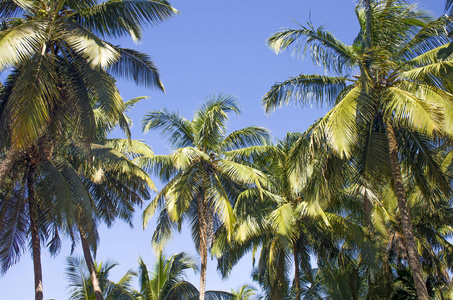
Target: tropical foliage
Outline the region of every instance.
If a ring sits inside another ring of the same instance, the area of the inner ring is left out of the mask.
[[[165,110],[151,112],[144,116],[143,130],[158,129],[175,149],[170,155],[156,155],[151,159],[143,158],[142,166],[158,175],[164,181],[168,182],[143,212],[143,222],[145,226],[157,210],[161,209],[156,229],[153,236],[153,245],[159,250],[171,237],[175,228],[181,228],[181,224],[186,220],[190,222],[195,245],[201,257],[200,299],[204,299],[207,260],[208,252],[215,238],[214,234],[221,223],[226,228],[228,239],[232,239],[235,220],[233,209],[234,201],[243,187],[253,185],[260,187],[264,178],[262,173],[249,164],[241,162],[241,157],[257,150],[259,145],[266,143],[270,137],[264,128],[251,126],[226,134],[228,113],[240,113],[235,97],[225,95],[210,98],[195,113],[194,119],[190,121],[179,115]]]
[[[342,42],[323,26],[316,27],[312,22],[276,32],[266,42],[277,54],[290,49],[297,59],[309,53],[314,64],[325,69],[323,74],[301,74],[274,84],[261,100],[267,114],[286,104],[327,106],[330,110],[302,133],[289,133],[280,140],[273,140],[266,128],[254,126],[228,131],[228,120],[241,112],[236,97],[224,94],[209,96],[190,119],[164,108],[145,113],[141,130],[159,132],[171,148],[169,154],[155,154],[146,143],[132,138],[128,113],[144,96],[124,102],[116,85],[116,78],[127,78],[138,84],[164,90],[157,69],[147,54],[112,44],[109,39],[128,37],[140,41],[143,29],[161,22],[178,13],[166,0],[4,0],[0,2],[0,73],[5,79],[0,85],[0,266],[3,274],[28,250],[32,253],[36,300],[44,299],[40,248],[47,247],[52,255],[58,255],[64,236],[72,242],[72,252],[80,242],[83,259],[69,256],[66,269],[70,299],[192,300],[257,299],[424,299],[452,299],[453,245],[449,240],[453,234],[452,186],[453,172],[453,18],[446,14],[437,19],[405,0],[359,0],[355,9],[360,31],[350,46]],[[159,216],[151,241],[157,259],[150,269],[140,257],[137,270],[130,270],[115,283],[110,277],[115,264],[94,262],[99,237],[98,227],[103,222],[108,228],[119,218],[132,226],[135,210],[152,197],[141,217],[145,228],[155,214]],[[216,259],[218,272],[226,279],[235,267],[251,251],[253,258],[251,277],[261,290],[245,285],[230,292],[206,290],[208,255]],[[189,226],[200,263],[183,251],[167,258],[162,251],[174,234]],[[199,290],[186,277],[188,269],[200,274]],[[453,0],[445,0],[445,12],[453,13]],[[164,187],[156,189],[151,176],[161,179]],[[119,128],[126,138],[112,138]]]

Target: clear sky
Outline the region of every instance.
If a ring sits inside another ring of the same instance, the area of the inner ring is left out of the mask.
[[[223,93],[237,96],[243,111],[242,116],[232,117],[229,125],[230,131],[252,125],[263,126],[271,130],[274,137],[281,138],[289,131],[303,131],[326,111],[321,108],[299,108],[292,106],[280,109],[267,117],[260,105],[261,98],[275,82],[280,82],[300,73],[310,74],[323,73],[322,69],[313,67],[309,58],[304,61],[299,61],[291,57],[288,52],[276,55],[266,46],[265,41],[273,33],[284,27],[296,27],[295,21],[305,25],[310,19],[315,26],[324,25],[346,44],[351,44],[358,30],[354,10],[355,0],[260,0],[170,0],[171,4],[179,10],[181,14],[155,27],[146,29],[141,44],[135,44],[129,40],[114,41],[123,46],[133,48],[151,55],[160,71],[167,94],[137,86],[129,82],[119,81],[118,85],[124,100],[139,96],[151,96],[135,107],[130,116],[135,124],[133,128],[133,139],[145,139],[158,155],[169,153],[168,147],[156,133],[141,134],[141,119],[146,112],[166,107],[170,110],[178,110],[184,117],[191,119],[194,111],[209,95]],[[98,247],[97,260],[110,260],[121,264],[112,271],[112,278],[115,282],[128,270],[137,268],[137,259],[140,255],[150,267],[154,261],[154,256],[149,244],[155,225],[156,218],[152,219],[146,231],[141,228],[141,209],[137,209],[133,229],[120,221],[109,229],[100,228],[100,243]],[[19,263],[13,266],[0,280],[0,299],[34,299],[33,273],[31,255],[26,251]],[[70,254],[70,241],[66,239],[59,255],[52,259],[47,250],[42,250],[44,299],[67,299],[67,281],[64,273],[66,257]],[[216,260],[208,261],[207,289],[229,290],[251,282],[250,273],[252,268],[250,256],[237,265],[229,279],[223,281],[216,272]],[[176,236],[166,249],[167,256],[185,250],[196,257],[189,230],[183,230],[182,234]],[[422,7],[432,11],[435,17],[443,13],[444,0],[419,0]],[[189,280],[198,287],[198,277],[189,272]],[[77,247],[75,254],[82,255],[81,247]],[[156,179],[156,185],[159,189],[163,185]]]

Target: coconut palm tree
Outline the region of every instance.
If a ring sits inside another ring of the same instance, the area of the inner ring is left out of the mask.
[[[110,280],[109,279],[110,271],[119,264],[108,262],[95,263],[95,268],[101,289],[103,292],[103,299],[110,300],[118,299],[119,300],[137,300],[133,295],[135,291],[132,287],[132,281],[136,274],[130,270],[116,283]],[[93,286],[87,265],[82,259],[74,257],[67,257],[67,263],[66,274],[68,279],[69,299],[72,300],[92,300],[97,299],[94,292]]]
[[[228,113],[240,113],[235,97],[222,95],[216,97],[212,97],[196,111],[192,121],[165,110],[149,112],[143,120],[143,128],[145,132],[151,129],[159,130],[174,148],[170,155],[155,155],[152,160],[145,159],[142,165],[149,168],[164,180],[168,182],[144,211],[143,220],[145,226],[158,208],[161,210],[156,229],[152,239],[155,247],[159,248],[170,239],[174,230],[181,227],[183,221],[188,220],[192,227],[192,234],[197,249],[201,257],[200,300],[205,299],[206,268],[208,251],[214,238],[213,234],[221,222],[225,226],[230,240],[232,236],[235,220],[232,205],[242,186],[260,186],[264,178],[261,173],[248,164],[240,160],[241,156],[254,151],[254,146],[266,143],[269,138],[267,130],[260,127],[248,127],[226,134]]]
[[[90,196],[93,202],[92,214],[83,210],[78,210],[75,227],[75,231],[78,231],[86,263],[90,273],[96,299],[102,300],[102,295],[96,275],[95,268],[89,246],[95,251],[97,239],[96,225],[97,221],[103,221],[110,227],[117,218],[127,221],[132,227],[132,218],[136,205],[140,206],[144,199],[149,199],[149,190],[155,190],[154,183],[144,171],[132,162],[134,158],[142,156],[152,157],[153,152],[147,145],[140,141],[128,139],[109,139],[108,135],[124,120],[127,124],[122,124],[128,134],[130,121],[126,114],[136,103],[146,97],[139,97],[125,102],[125,111],[122,117],[116,120],[109,118],[98,108],[94,110],[96,119],[97,131],[95,140],[91,145],[91,159],[85,156],[83,150],[72,143],[66,144],[61,154],[77,172],[84,184],[86,191]],[[66,230],[70,232],[70,236],[74,236],[71,220],[67,220]]]
[[[107,117],[100,108],[94,109],[97,130],[96,139],[90,146],[91,157],[88,157],[84,146],[77,140],[77,127],[73,126],[71,131],[67,131],[64,140],[57,142],[48,159],[35,163],[33,178],[35,184],[30,186],[36,198],[34,202],[39,207],[39,211],[32,211],[23,206],[23,201],[17,200],[27,196],[21,189],[21,179],[30,167],[28,163],[23,167],[18,159],[13,174],[7,177],[6,183],[2,190],[0,215],[3,221],[0,230],[2,241],[0,247],[2,270],[6,271],[19,257],[26,245],[27,228],[17,217],[19,213],[30,217],[30,226],[42,219],[39,231],[31,236],[33,241],[38,240],[32,254],[37,257],[35,261],[37,277],[41,278],[38,282],[42,282],[39,253],[39,239],[33,237],[41,235],[41,240],[51,237],[50,249],[52,253],[56,253],[60,246],[59,231],[67,232],[74,241],[80,240],[96,298],[102,300],[102,295],[96,275],[95,268],[90,248],[95,250],[98,238],[96,226],[99,220],[105,221],[110,227],[115,219],[119,218],[131,223],[135,206],[142,204],[143,199],[149,199],[149,190],[155,189],[154,184],[146,173],[132,162],[133,158],[144,155],[151,157],[153,153],[149,147],[141,142],[129,139],[108,139],[107,135],[125,119],[126,123],[122,125],[128,129],[129,123],[125,112],[144,97],[131,100],[125,103],[125,110],[121,118],[115,120]],[[50,237],[49,230],[54,232]]]
[[[50,123],[55,116],[61,112],[58,108],[62,102],[72,103],[71,116],[79,119],[84,138],[89,142],[94,137],[95,125],[90,98],[95,97],[100,107],[112,117],[118,117],[124,105],[115,86],[112,75],[129,78],[140,84],[163,89],[157,70],[149,57],[137,51],[112,45],[102,39],[107,37],[114,38],[130,36],[137,40],[141,38],[142,26],[153,25],[170,17],[177,12],[164,0],[143,1],[139,0],[125,1],[107,1],[85,0],[80,1],[58,0],[5,0],[0,3],[0,73],[13,69],[2,95],[0,122],[2,132],[0,146],[3,158],[0,165],[0,186],[20,153],[28,148],[47,132]]]
[[[163,253],[159,253],[156,259],[152,272],[149,271],[146,265],[140,257],[139,262],[138,276],[139,280],[140,291],[135,293],[135,300],[154,300],[177,299],[197,299],[199,296],[199,292],[196,287],[189,282],[185,280],[185,271],[189,269],[196,271],[198,270],[195,260],[183,251],[168,258]],[[231,294],[226,292],[218,291],[206,291],[206,299],[215,300],[222,300],[231,299]]]
[[[218,239],[219,243],[213,249],[221,254],[218,267],[224,276],[228,275],[231,269],[251,247],[255,249],[261,247],[259,263],[255,274],[256,278],[265,289],[270,299],[292,293],[293,298],[301,300],[301,273],[311,269],[310,261],[312,252],[320,256],[333,254],[328,250],[336,247],[336,240],[344,240],[361,242],[366,238],[361,226],[341,216],[340,212],[345,216],[345,208],[338,212],[331,209],[332,204],[342,198],[345,193],[343,186],[347,177],[347,166],[341,160],[327,152],[318,154],[317,157],[309,157],[311,152],[301,149],[308,144],[307,135],[289,133],[275,146],[271,147],[260,157],[254,159],[255,165],[267,175],[267,183],[261,190],[251,189],[244,191],[239,197],[234,208],[237,219],[235,242],[228,244],[226,240]],[[288,287],[288,274],[291,263],[294,267],[294,284],[292,290]],[[328,171],[333,168],[340,171],[335,173]]]
[[[185,271],[191,269],[197,272],[198,268],[194,259],[183,251],[168,258],[162,252],[158,255],[152,271],[149,271],[147,266],[140,257],[139,262],[138,272],[128,271],[116,284],[108,279],[109,271],[117,265],[108,262],[104,263],[96,264],[96,271],[103,295],[104,299],[109,300],[117,299],[124,300],[152,300],[181,299],[188,300],[197,298],[199,294],[198,290],[189,282],[185,280]],[[95,299],[93,286],[87,265],[80,259],[69,257],[67,271],[71,300],[82,299]],[[206,298],[210,300],[223,300],[232,299],[230,293],[218,291],[206,291]],[[139,291],[132,288],[131,283],[135,277],[138,277]]]
[[[313,138],[326,141],[331,148],[342,157],[350,157],[361,133],[377,131],[385,133],[384,146],[387,150],[387,161],[398,200],[398,205],[404,231],[404,237],[419,299],[428,299],[410,214],[408,210],[406,193],[401,174],[401,168],[398,156],[401,143],[399,131],[404,130],[410,136],[422,135],[425,139],[451,134],[452,96],[449,92],[450,69],[453,65],[449,58],[439,58],[437,54],[445,47],[449,39],[443,32],[448,32],[451,26],[450,18],[444,17],[434,20],[425,13],[402,1],[369,1],[365,11],[363,4],[359,4],[356,10],[361,30],[353,45],[347,46],[321,27],[316,28],[310,24],[299,29],[284,30],[273,35],[268,41],[269,45],[278,52],[283,50],[292,44],[296,44],[296,53],[301,53],[304,44],[310,46],[314,62],[335,73],[340,76],[306,75],[302,74],[282,83],[275,84],[263,99],[263,105],[268,112],[285,103],[295,101],[305,104],[312,102],[335,104],[322,120]],[[349,71],[354,71],[357,75],[343,76]]]

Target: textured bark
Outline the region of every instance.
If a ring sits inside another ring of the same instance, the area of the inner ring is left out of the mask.
[[[398,204],[403,230],[409,260],[409,264],[411,269],[417,293],[418,299],[428,300],[429,296],[427,290],[424,280],[422,268],[419,259],[419,254],[417,248],[413,226],[410,215],[400,167],[398,155],[398,148],[395,133],[391,122],[387,122],[387,135],[389,147],[390,160],[390,164],[392,172]]]
[[[96,300],[104,300],[101,289],[100,288],[99,281],[96,272],[94,263],[92,257],[89,245],[87,240],[87,236],[85,231],[83,227],[79,225],[79,229],[81,240],[82,247],[84,255],[85,260],[89,271],[92,282],[93,287]]]
[[[20,153],[20,151],[16,149],[12,148],[10,148],[6,155],[6,156],[2,161],[0,165],[0,186],[2,185],[7,175],[11,169],[17,157]]]
[[[37,207],[37,203],[35,198],[34,183],[33,177],[34,171],[34,166],[30,165],[27,177],[28,200],[30,223],[30,229],[32,244],[33,270],[34,269],[35,296],[35,300],[43,300],[43,293],[42,272],[40,246],[39,233],[37,223],[38,216]]]
[[[299,300],[301,299],[300,282],[300,272],[299,267],[300,263],[299,262],[298,253],[297,248],[298,250],[298,245],[297,241],[293,241],[293,251],[295,270],[295,280],[294,278],[295,286],[295,300]]]
[[[207,204],[203,192],[198,196],[198,210],[199,228],[200,242],[199,249],[201,261],[200,279],[199,300],[204,300],[205,298],[206,277],[207,261],[208,239],[208,231]]]

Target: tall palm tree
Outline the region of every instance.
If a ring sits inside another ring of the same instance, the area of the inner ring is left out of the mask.
[[[129,130],[130,121],[126,114],[136,103],[146,97],[139,97],[125,102],[125,110],[121,118],[117,119],[108,118],[102,110],[98,108],[94,110],[97,127],[97,132],[95,140],[91,145],[91,159],[85,156],[83,151],[72,143],[66,144],[61,155],[70,163],[82,180],[86,190],[93,202],[93,210],[88,212],[79,209],[76,213],[77,217],[74,231],[78,231],[86,263],[90,273],[92,282],[97,300],[102,300],[102,295],[96,275],[95,268],[90,250],[90,245],[95,251],[97,239],[96,223],[100,220],[111,226],[115,219],[121,219],[127,222],[132,226],[131,222],[136,205],[141,205],[144,199],[149,199],[149,190],[155,190],[154,184],[146,173],[131,161],[140,156],[152,157],[153,152],[147,145],[140,141],[128,139],[109,139],[108,135],[118,126],[122,124],[127,134]],[[68,220],[67,229],[72,237],[71,220]]]
[[[99,107],[94,110],[97,127],[96,139],[90,146],[91,156],[87,156],[84,145],[80,145],[77,139],[77,127],[73,126],[70,131],[66,131],[64,141],[58,141],[53,149],[50,157],[44,161],[36,162],[33,176],[34,184],[29,187],[35,196],[39,211],[27,209],[23,204],[22,198],[28,195],[21,190],[23,185],[21,179],[30,167],[28,164],[23,165],[16,161],[14,173],[10,175],[2,188],[0,215],[3,226],[0,226],[0,236],[2,240],[0,247],[2,270],[6,271],[19,257],[26,244],[27,228],[17,216],[30,216],[30,225],[40,222],[39,232],[32,234],[32,241],[38,240],[36,247],[33,251],[38,278],[37,282],[42,282],[39,255],[39,239],[34,237],[40,235],[42,240],[51,238],[50,249],[52,253],[56,253],[60,246],[59,231],[67,232],[74,241],[79,240],[79,236],[87,266],[90,273],[96,299],[103,299],[90,250],[95,250],[98,237],[95,224],[102,219],[109,227],[115,219],[120,218],[130,223],[136,206],[142,204],[142,199],[149,199],[149,190],[155,189],[154,184],[146,173],[130,160],[143,155],[151,157],[153,153],[149,147],[141,142],[129,139],[108,139],[107,135],[124,120],[126,132],[129,127],[126,111],[142,98],[136,98],[125,103],[125,110],[119,119],[108,118]]]
[[[330,147],[342,157],[350,157],[360,132],[371,132],[376,131],[385,133],[384,146],[387,150],[387,159],[398,200],[399,212],[402,222],[406,246],[417,292],[419,299],[428,299],[410,214],[408,210],[406,193],[402,178],[398,154],[401,143],[399,131],[404,129],[407,134],[413,137],[420,135],[427,139],[445,134],[450,136],[452,129],[452,111],[450,90],[449,86],[452,63],[449,57],[441,58],[437,55],[440,50],[447,47],[448,37],[441,32],[448,32],[451,25],[450,19],[444,16],[434,21],[424,13],[407,4],[403,1],[368,1],[367,11],[360,3],[356,9],[361,29],[352,46],[347,46],[321,27],[316,29],[311,25],[297,29],[284,30],[273,35],[268,41],[269,45],[278,52],[283,50],[292,44],[296,44],[296,52],[300,54],[303,44],[310,46],[314,62],[335,73],[340,76],[307,75],[303,74],[282,83],[275,84],[263,99],[263,105],[268,112],[285,103],[296,101],[303,103],[313,102],[335,104],[322,120],[313,139],[323,137]],[[355,71],[357,75],[351,76],[341,76],[350,70]]]
[[[4,0],[0,4],[0,73],[13,69],[2,94],[0,124],[2,132],[0,146],[3,158],[0,165],[0,186],[19,153],[27,149],[46,133],[53,118],[61,112],[58,108],[62,102],[72,103],[71,116],[79,119],[84,138],[89,142],[92,138],[95,131],[95,125],[90,98],[96,97],[99,105],[112,117],[118,117],[124,105],[115,86],[112,75],[129,78],[140,84],[163,89],[157,70],[151,60],[147,55],[134,50],[114,46],[102,39],[106,37],[116,38],[130,35],[137,40],[141,38],[142,26],[153,25],[170,17],[177,12],[164,0],[101,1],[93,0],[70,1],[66,0]]]
[[[159,129],[173,147],[173,152],[168,155],[158,155],[142,163],[161,177],[161,179],[168,182],[149,205],[143,213],[144,227],[159,207],[161,210],[157,226],[152,239],[155,247],[159,248],[171,238],[173,232],[177,227],[180,231],[182,221],[188,220],[191,224],[193,239],[201,257],[200,300],[205,300],[206,269],[208,252],[214,238],[213,234],[220,223],[224,224],[228,233],[228,239],[232,237],[235,220],[232,205],[242,186],[247,185],[253,185],[260,186],[264,178],[260,172],[249,165],[241,162],[240,156],[254,151],[254,146],[266,143],[270,139],[267,130],[259,127],[248,127],[226,134],[228,113],[239,113],[240,111],[235,98],[226,94],[211,98],[196,111],[192,122],[176,114],[164,110],[151,112],[146,115],[143,122],[143,128],[145,132],[151,129]]]

